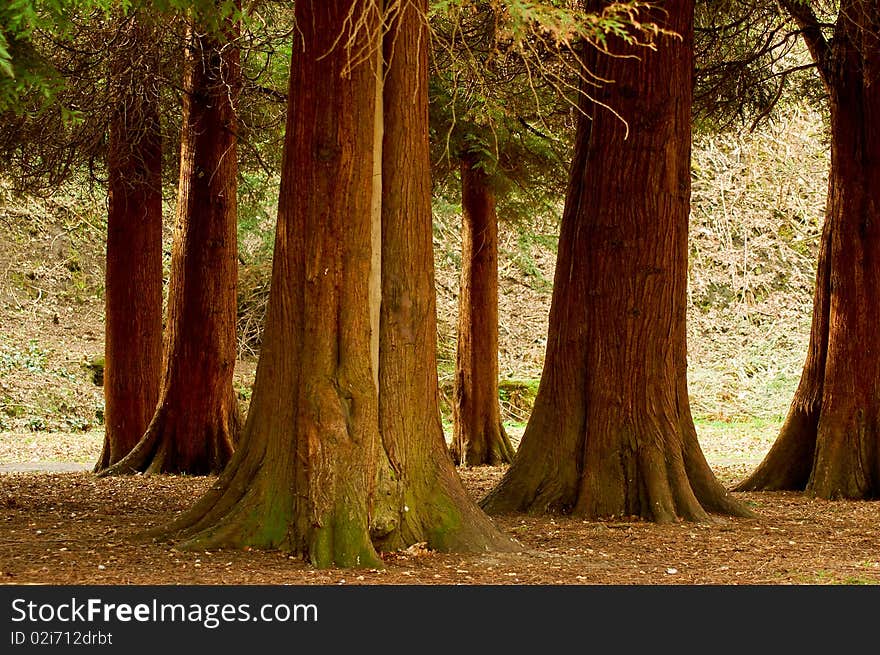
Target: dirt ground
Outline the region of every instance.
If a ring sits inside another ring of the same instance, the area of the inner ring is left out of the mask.
[[[760,517],[755,519],[717,518],[711,522],[660,526],[638,521],[588,522],[565,516],[540,517],[498,516],[497,525],[523,545],[523,552],[512,554],[455,555],[435,553],[420,547],[384,554],[384,570],[318,570],[278,552],[236,551],[186,552],[166,543],[142,542],[137,537],[144,529],[167,523],[212,483],[212,479],[166,476],[97,479],[87,472],[63,473],[0,473],[0,582],[8,584],[460,584],[880,584],[880,502],[829,502],[791,493],[738,493]],[[468,490],[478,498],[504,474],[502,466],[461,471]],[[715,466],[716,473],[728,484],[740,478],[746,469],[742,463]]]

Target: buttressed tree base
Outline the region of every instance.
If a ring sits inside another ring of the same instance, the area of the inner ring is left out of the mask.
[[[233,547],[275,548],[302,555],[317,566],[379,567],[379,551],[425,541],[436,550],[515,550],[519,546],[503,535],[466,495],[444,445],[438,407],[436,369],[427,118],[427,37],[424,2],[393,3],[383,44],[379,23],[381,9],[374,1],[305,1],[296,3],[297,32],[290,80],[289,107],[270,300],[251,406],[240,446],[214,487],[165,534],[192,548]]]
[[[708,519],[709,511],[744,516],[750,514],[716,480],[699,447],[689,405],[686,375],[686,334],[685,323],[690,185],[693,0],[671,0],[648,19],[679,36],[660,35],[656,51],[612,42],[612,50],[629,57],[610,57],[592,50],[584,59],[595,79],[614,80],[596,91],[585,88],[597,103],[582,95],[576,147],[561,229],[544,370],[534,409],[514,462],[498,486],[481,503],[490,513],[566,511],[588,518],[635,516],[658,522]],[[588,9],[601,9],[602,2],[588,4]]]
[[[239,410],[232,383],[236,358],[237,246],[237,165],[235,97],[240,87],[239,54],[235,46],[197,26],[189,29],[185,67],[179,189],[171,266],[163,375],[158,404],[148,427],[129,455],[99,473],[106,475],[138,472],[202,474],[219,473],[231,457],[240,426]],[[237,30],[228,23],[227,37]]]
[[[823,28],[807,3],[781,2],[798,23],[829,94],[831,149],[827,206],[817,271],[809,349],[798,388],[776,442],[754,473],[738,486],[737,490],[804,490],[819,497],[861,499],[880,497],[880,399],[875,389],[880,376],[880,332],[877,328],[877,308],[880,304],[880,206],[876,195],[880,185],[880,47],[880,3],[875,0],[842,0],[832,41],[823,37]]]

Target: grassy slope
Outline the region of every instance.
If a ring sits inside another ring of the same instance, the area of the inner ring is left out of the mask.
[[[814,267],[825,196],[827,154],[820,117],[800,108],[750,134],[729,134],[702,139],[695,145],[689,283],[689,375],[693,406],[700,431],[709,441],[730,444],[723,458],[768,447],[799,377],[809,327]],[[100,429],[103,401],[88,364],[101,354],[103,339],[103,222],[101,198],[65,191],[48,200],[16,200],[0,185],[0,431],[63,432]],[[500,376],[523,382],[502,392],[506,418],[514,429],[527,418],[530,393],[540,376],[555,259],[556,215],[502,226],[500,268]],[[441,385],[450,386],[455,348],[455,319],[460,245],[456,206],[437,205],[435,229]],[[243,271],[241,328],[247,337],[241,352],[250,354],[267,288],[272,225],[266,218],[274,208],[246,208],[246,215],[260,220],[242,220]],[[238,383],[243,399],[248,396],[254,361],[247,356],[238,369]],[[7,449],[0,448],[0,461],[9,461]]]
[[[689,285],[689,379],[694,413],[703,419],[750,423],[754,419],[779,422],[785,413],[801,371],[809,330],[815,267],[827,185],[827,153],[821,117],[806,109],[794,109],[751,133],[729,134],[699,139],[694,148]],[[555,258],[555,223],[538,219],[533,225],[501,227],[500,364],[501,378],[536,379],[540,377]],[[460,245],[453,208],[439,213],[435,253],[437,262],[441,379],[450,379],[455,349],[455,317]],[[519,412],[511,411],[506,418],[516,421]]]

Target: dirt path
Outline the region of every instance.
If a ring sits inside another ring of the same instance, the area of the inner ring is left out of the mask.
[[[49,461],[40,461],[38,462],[21,462],[5,464],[0,464],[0,473],[60,473],[65,472],[70,473],[83,472],[91,470],[91,465],[84,463]]]

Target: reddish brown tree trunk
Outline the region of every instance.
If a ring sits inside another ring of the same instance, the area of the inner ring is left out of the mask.
[[[832,45],[818,40],[810,43],[830,95],[832,147],[828,199],[818,266],[810,344],[801,380],[779,437],[757,470],[737,488],[741,490],[797,489],[825,498],[875,498],[880,496],[880,400],[874,390],[880,377],[880,335],[876,323],[876,309],[880,304],[880,203],[876,200],[880,182],[880,41],[880,4],[875,0],[845,0],[842,4]]]
[[[495,199],[486,174],[479,166],[476,158],[465,156],[461,162],[462,204],[462,265],[460,286],[456,370],[453,397],[453,430],[452,453],[455,462],[463,466],[496,465],[512,462],[514,450],[502,425],[498,395],[498,241]]]
[[[381,250],[382,295],[379,352],[380,428],[384,449],[391,469],[380,468],[380,485],[373,516],[373,537],[384,550],[426,541],[432,549],[462,551],[511,550],[517,546],[497,530],[464,490],[447,451],[440,418],[436,355],[436,319],[428,116],[428,52],[429,34],[426,22],[427,0],[407,0],[395,8],[384,43],[386,65],[383,96],[384,132],[382,151]]]
[[[155,408],[160,386],[162,345],[162,232],[161,143],[158,102],[158,60],[155,31],[146,15],[141,12],[127,17],[113,52],[110,83],[118,103],[110,122],[108,161],[108,229],[106,250],[105,299],[105,367],[104,371],[105,433],[103,449],[94,470],[101,470],[125,457],[143,435]]]
[[[378,387],[390,388],[380,381],[378,342],[380,263],[375,250],[385,239],[379,228],[380,205],[374,195],[382,113],[377,88],[383,77],[375,64],[379,31],[375,3],[346,0],[302,0],[295,7],[299,31],[290,82],[290,97],[271,293],[265,332],[251,406],[240,446],[214,488],[173,526],[170,534],[185,539],[185,547],[206,548],[220,546],[277,548],[302,555],[318,566],[381,566],[376,545],[399,544],[427,533],[441,542],[471,529],[457,522],[471,518],[459,508],[452,493],[425,493],[437,489],[463,493],[441,441],[438,411],[418,416],[416,432],[401,436],[383,420],[380,439],[380,413]],[[434,362],[421,360],[405,383],[433,392],[435,400],[419,391],[418,403],[436,403],[436,379],[424,372]],[[422,358],[430,354],[414,351],[408,329],[428,329],[405,313],[401,325],[405,340],[396,343],[411,357]],[[410,410],[406,399],[390,399],[397,412]],[[491,523],[472,505],[464,505],[491,528]],[[416,222],[404,221],[401,234],[409,234]],[[391,453],[392,467],[386,464],[383,453]],[[353,24],[363,28],[353,35],[348,29]]]
[[[177,216],[171,262],[164,368],[159,402],[148,429],[130,454],[103,473],[112,474],[135,472],[205,474],[220,472],[231,457],[240,422],[237,402],[232,385],[236,351],[237,221],[237,169],[235,97],[240,86],[238,50],[225,40],[190,30],[185,63],[183,122]],[[229,25],[228,36],[236,31]]]
[[[659,522],[706,519],[708,511],[747,514],[715,479],[700,449],[690,413],[686,379],[686,339],[685,322],[690,174],[693,0],[669,0],[650,17],[682,38],[663,38],[656,51],[639,51],[639,60],[596,55],[590,68],[599,78],[615,81],[604,86],[598,98],[622,114],[628,126],[608,111],[583,100],[583,109],[592,116],[582,116],[561,232],[544,373],[532,415],[513,464],[501,482],[483,502],[492,512],[566,510],[585,517],[636,516]]]
[[[319,566],[377,566],[381,563],[369,539],[367,509],[375,478],[374,456],[378,442],[378,405],[371,364],[370,332],[371,210],[373,123],[363,117],[373,115],[376,82],[370,60],[347,70],[349,51],[343,26],[352,2],[304,0],[295,4],[298,28],[290,79],[288,116],[271,289],[264,336],[252,398],[242,442],[217,484],[174,527],[174,533],[199,549],[219,546],[277,548],[303,555]],[[371,45],[363,31],[351,43],[357,53]],[[375,29],[375,21],[368,21],[366,27]]]

